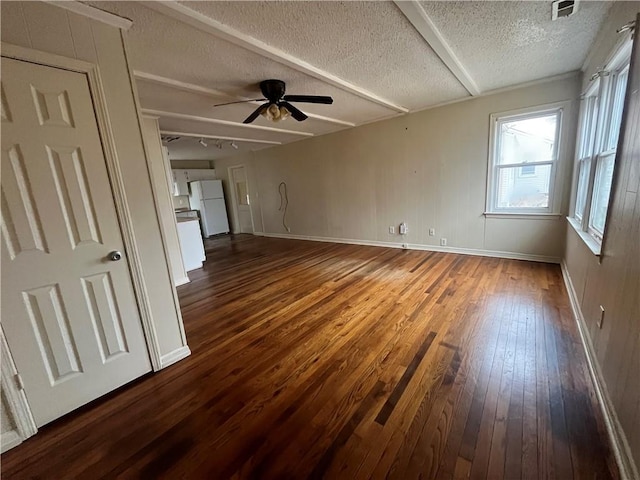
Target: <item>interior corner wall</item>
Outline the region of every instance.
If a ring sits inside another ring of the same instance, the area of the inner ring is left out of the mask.
[[[2,22],[1,37],[3,42],[93,63],[99,65],[118,160],[121,166],[126,195],[141,259],[143,274],[159,345],[161,355],[167,355],[183,347],[178,318],[179,306],[175,304],[168,263],[164,249],[149,176],[121,31],[117,28],[109,26],[49,4],[38,2],[0,2]]]
[[[558,172],[563,177],[562,214],[568,210],[570,168],[574,149],[580,78],[575,76],[464,101],[285,145],[257,151],[243,160],[249,168],[249,185],[258,195],[260,217],[265,234],[283,235],[398,245],[406,243],[415,248],[440,247],[440,238],[447,238],[447,247],[474,252],[486,251],[559,261],[564,248],[565,218],[526,219],[518,218],[485,218],[490,118],[490,114],[563,101],[571,101],[564,118],[562,136],[569,139]],[[286,218],[290,233],[284,229],[278,185],[286,181],[289,202]],[[241,162],[239,157],[215,161],[217,175],[226,177],[226,166]],[[389,234],[389,226],[397,227],[402,222],[408,223],[408,235]],[[435,228],[435,236],[429,236],[429,228]]]
[[[568,279],[573,289],[574,299],[584,321],[588,344],[593,347],[593,352],[615,415],[626,438],[637,470],[640,464],[640,346],[640,175],[631,173],[618,176],[618,183],[626,188],[617,187],[618,195],[614,194],[611,201],[607,231],[601,263],[570,225],[566,232],[566,245],[563,257]],[[585,89],[591,74],[604,66],[608,56],[614,49],[619,40],[616,29],[635,18],[640,11],[640,2],[615,2],[596,39],[585,70]],[[600,305],[606,309],[602,328],[598,328],[597,323],[601,315]],[[629,168],[617,163],[615,168],[625,172]]]

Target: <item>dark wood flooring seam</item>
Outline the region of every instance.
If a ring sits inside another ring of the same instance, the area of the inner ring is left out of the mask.
[[[421,346],[415,355],[398,383],[376,417],[375,421],[381,425],[385,425],[388,419],[408,385],[418,367],[428,350],[436,336],[436,332],[430,332]]]

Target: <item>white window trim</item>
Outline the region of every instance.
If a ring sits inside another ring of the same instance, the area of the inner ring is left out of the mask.
[[[591,213],[596,175],[600,159],[609,155],[618,149],[601,150],[609,141],[611,127],[612,113],[611,104],[613,100],[615,83],[611,80],[624,70],[628,68],[633,44],[631,36],[628,32],[624,38],[620,40],[609,56],[598,78],[599,82],[590,84],[582,96],[583,98],[595,96],[598,103],[598,109],[594,144],[590,156],[580,157],[580,149],[584,132],[582,118],[584,114],[584,107],[580,106],[580,119],[578,125],[578,134],[576,140],[576,152],[574,162],[570,210],[569,223],[588,247],[596,256],[600,255],[601,246],[607,233],[607,221],[602,233],[591,226]],[[582,218],[576,217],[576,211],[580,161],[589,158],[591,162],[587,189],[585,195],[585,204]],[[612,187],[609,199],[609,205],[611,201]]]
[[[571,104],[570,100],[496,113],[490,115],[490,132],[488,156],[487,183],[487,190],[485,210],[485,216],[496,218],[507,218],[512,217],[529,218],[551,216],[561,216],[560,210],[562,195],[562,180],[564,168],[562,168],[567,149],[566,143],[567,139],[564,133],[568,117],[567,113]],[[559,117],[559,123],[555,148],[554,160],[528,163],[528,165],[551,165],[548,207],[539,209],[531,208],[513,208],[503,209],[495,207],[496,197],[496,172],[498,168],[504,168],[510,166],[522,166],[522,163],[510,165],[496,165],[498,129],[496,128],[500,119],[536,117],[549,113],[557,113]]]

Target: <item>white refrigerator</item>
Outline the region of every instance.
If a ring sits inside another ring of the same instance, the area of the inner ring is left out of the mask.
[[[202,224],[203,234],[206,237],[217,234],[228,233],[229,229],[226,208],[221,180],[202,180],[189,183],[190,191],[190,206],[192,209],[199,210]]]

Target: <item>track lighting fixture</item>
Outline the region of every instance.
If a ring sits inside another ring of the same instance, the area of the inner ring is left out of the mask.
[[[232,148],[237,150],[238,148],[238,146],[233,140],[230,144],[230,145]]]
[[[198,143],[204,147],[206,147],[209,145],[203,140],[205,139],[201,138]]]
[[[222,149],[223,148],[223,144],[222,144],[221,140],[217,140],[216,142],[216,146],[218,149]]]

